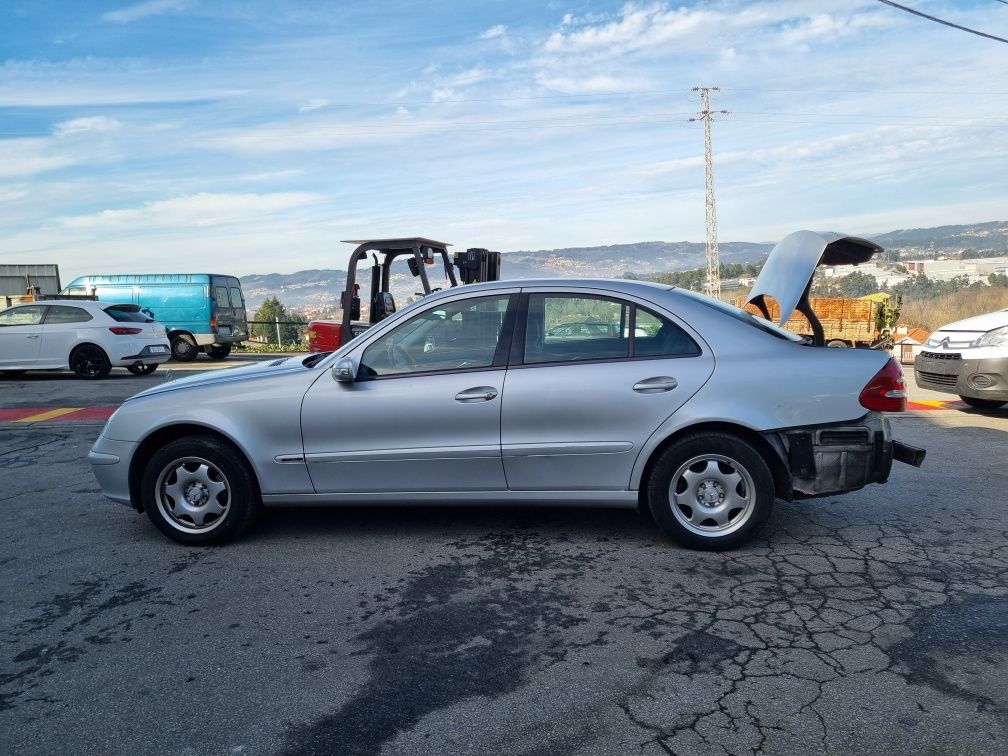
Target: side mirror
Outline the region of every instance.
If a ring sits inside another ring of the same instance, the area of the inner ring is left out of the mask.
[[[350,358],[343,358],[334,365],[331,371],[334,380],[338,382],[349,383],[354,382],[356,375],[356,363]]]

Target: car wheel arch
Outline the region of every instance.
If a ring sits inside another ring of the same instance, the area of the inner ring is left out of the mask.
[[[765,461],[771,472],[776,496],[789,501],[793,498],[790,473],[787,466],[783,448],[776,448],[765,436],[749,427],[733,423],[720,421],[698,423],[679,428],[655,446],[644,465],[638,487],[638,508],[646,516],[649,511],[647,501],[647,484],[655,464],[667,448],[687,437],[711,432],[731,435],[751,445]]]
[[[71,348],[67,354],[67,367],[69,370],[72,362],[73,355],[80,349],[84,347],[93,347],[101,351],[111,363],[111,358],[107,350],[101,345],[94,341],[82,340],[75,343]]]
[[[144,469],[155,453],[167,443],[185,437],[196,437],[209,438],[222,443],[231,448],[248,466],[257,489],[261,495],[259,473],[249,454],[232,438],[218,429],[196,423],[168,425],[155,429],[141,440],[131,458],[128,479],[130,498],[133,507],[138,511],[143,511],[140,487]]]

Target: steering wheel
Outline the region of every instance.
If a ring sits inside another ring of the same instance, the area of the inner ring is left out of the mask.
[[[416,361],[400,344],[391,344],[389,347],[389,358],[395,368],[415,368],[418,364]]]

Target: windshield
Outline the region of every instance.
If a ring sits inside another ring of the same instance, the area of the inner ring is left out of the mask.
[[[712,298],[706,295],[684,289],[677,289],[680,293],[704,305],[777,337],[798,343],[803,343],[804,339],[800,336],[776,325],[769,321],[756,317],[750,313],[735,306]]]

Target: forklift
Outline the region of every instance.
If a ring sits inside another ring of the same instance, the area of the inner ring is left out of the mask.
[[[399,258],[405,258],[410,272],[414,278],[418,278],[422,292],[416,292],[416,296],[424,296],[444,288],[474,283],[500,280],[501,253],[481,248],[472,248],[451,255],[448,250],[450,244],[421,237],[391,239],[351,240],[344,242],[357,245],[349,260],[345,289],[341,294],[342,321],[312,321],[308,327],[308,344],[311,351],[332,351],[395,312],[397,308],[390,286],[392,277],[392,263]],[[360,285],[357,280],[357,265],[370,254],[372,259],[368,318],[366,322],[361,319]],[[428,268],[439,263],[443,271],[445,286],[432,286]]]

